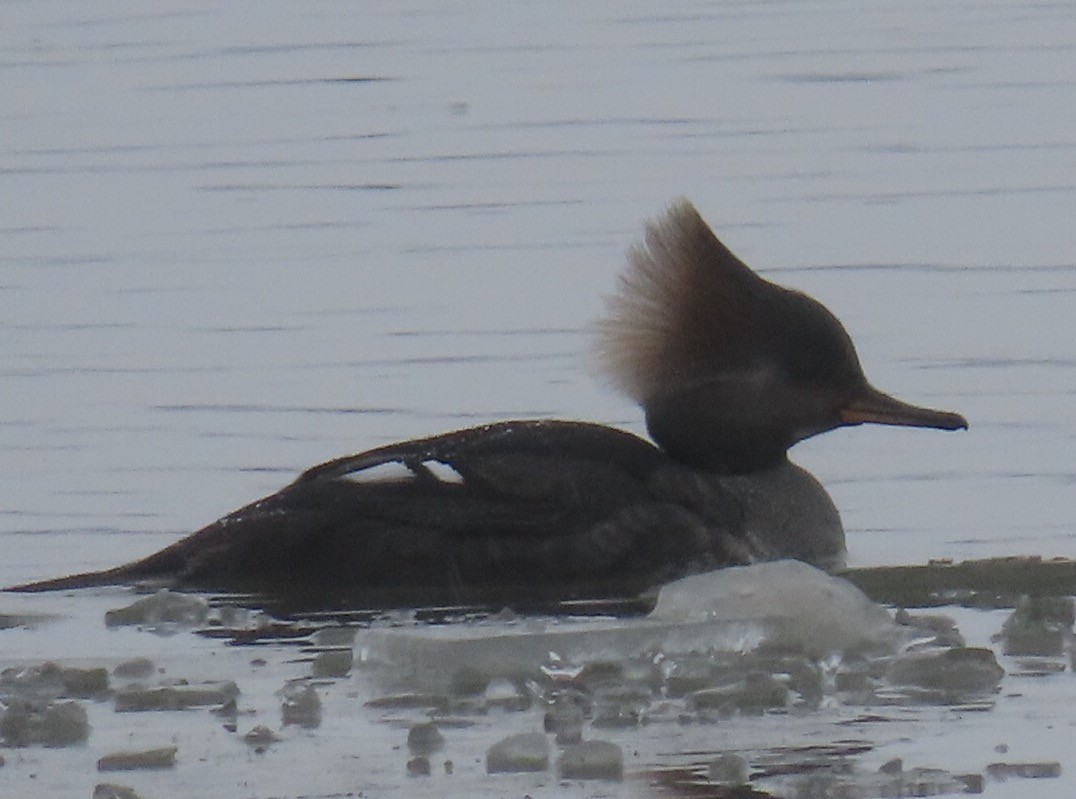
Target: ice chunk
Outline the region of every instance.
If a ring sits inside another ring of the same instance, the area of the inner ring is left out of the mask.
[[[102,783],[95,786],[91,799],[142,799],[132,788],[120,785],[106,783]]]
[[[323,650],[315,656],[312,667],[313,677],[346,677],[351,669],[353,661],[353,651],[349,648]]]
[[[623,753],[618,745],[605,741],[593,740],[573,744],[566,747],[557,762],[558,771],[563,779],[593,779],[620,780],[623,776]]]
[[[550,652],[557,652],[562,659],[581,663],[606,655],[617,658],[624,654],[660,648],[669,633],[667,625],[641,624],[637,621],[629,624],[589,621],[551,621],[525,625],[512,622],[417,628],[373,629],[361,632],[361,658],[366,664],[390,666],[384,673],[391,680],[445,693],[460,684],[485,687],[492,679],[500,677],[521,680],[533,678],[549,659]]]
[[[20,668],[9,668],[0,673],[0,696],[14,696],[48,698],[66,697],[73,698],[93,698],[107,693],[109,689],[108,675],[107,670],[101,667],[82,668],[61,666],[54,662],[49,661],[42,664]]]
[[[517,682],[504,678],[498,678],[490,681],[487,685],[483,694],[484,704],[485,709],[499,709],[507,711],[521,711],[526,710],[531,706],[533,699],[532,695],[521,687]]]
[[[243,735],[243,741],[257,750],[261,751],[271,744],[281,740],[270,728],[265,725],[257,725]]]
[[[321,725],[321,702],[316,691],[313,686],[294,683],[285,687],[283,691],[284,699],[282,706],[282,717],[284,726],[293,724],[308,728],[315,728]]]
[[[845,699],[854,703],[867,703],[872,700],[877,684],[871,665],[864,659],[855,658],[843,661],[834,676],[834,687],[838,693],[847,695]]]
[[[12,613],[10,612],[0,612],[0,630],[10,629],[18,627],[26,629],[34,629],[39,627],[46,623],[54,621],[59,618],[57,615],[49,613],[23,612]]]
[[[107,669],[101,667],[79,668],[75,667],[63,667],[61,671],[61,679],[64,687],[63,696],[77,698],[92,698],[107,694],[109,690],[109,682]]]
[[[939,692],[941,700],[958,700],[970,695],[992,692],[997,689],[1004,672],[992,651],[984,648],[953,648],[948,649],[913,652],[893,658],[886,672],[886,677],[893,685],[918,687]]]
[[[449,689],[452,695],[460,697],[476,697],[484,694],[491,680],[489,676],[478,670],[464,665],[453,672]]]
[[[815,657],[835,652],[889,650],[896,642],[896,627],[889,613],[852,584],[799,561],[785,560],[740,567],[727,568],[714,572],[690,576],[664,586],[650,618],[681,623],[720,620],[756,621],[767,625],[771,644],[796,646]]]
[[[543,733],[523,733],[510,736],[499,741],[489,748],[486,755],[487,773],[546,771],[549,765],[550,751],[549,742]]]
[[[340,626],[329,626],[318,630],[313,634],[312,639],[313,643],[317,646],[324,647],[346,647],[350,648],[353,644],[356,636],[356,629],[352,627]]]
[[[589,705],[589,701],[586,695],[578,691],[570,690],[565,690],[557,693],[551,700],[543,719],[544,731],[554,733],[557,744],[575,743],[581,740],[584,721]]]
[[[427,755],[442,748],[445,741],[436,724],[432,722],[426,722],[413,725],[409,731],[407,741],[408,748],[413,754]]]
[[[6,746],[19,747],[42,745],[48,747],[65,747],[85,742],[88,738],[90,729],[86,710],[81,704],[71,701],[54,703],[21,698],[7,700],[7,708],[0,716],[0,739]]]
[[[565,662],[555,653],[550,653],[552,663],[543,664],[542,673],[555,683],[569,683],[593,690],[610,685],[618,685],[625,680],[624,662],[603,659],[593,660],[582,664]]]
[[[399,710],[432,709],[442,709],[450,704],[448,697],[440,694],[406,693],[377,697],[364,703],[366,707],[376,709]]]
[[[63,694],[63,681],[60,667],[56,662],[49,661],[38,665],[6,668],[0,674],[0,696],[55,698]]]
[[[237,685],[231,680],[217,683],[208,683],[197,685],[168,685],[149,688],[133,687],[119,691],[115,697],[115,711],[120,712],[184,710],[193,707],[201,707],[223,705],[235,699],[239,693]]]
[[[208,603],[204,598],[162,589],[151,596],[143,598],[127,606],[106,612],[104,621],[108,627],[140,625],[167,632],[171,627],[192,627],[205,623],[210,609]]]
[[[704,716],[715,713],[724,717],[738,713],[753,715],[759,715],[770,709],[784,708],[791,702],[791,693],[787,687],[770,674],[759,672],[749,672],[740,680],[730,685],[696,691],[687,697],[687,708]]]
[[[1017,763],[993,763],[987,766],[986,773],[991,779],[1002,781],[1012,778],[1037,779],[1051,779],[1061,777],[1061,764],[1056,761],[1047,761],[1045,762]]]
[[[1061,656],[1071,639],[1074,620],[1074,600],[1070,597],[1025,597],[1021,598],[1013,612],[1005,622],[999,637],[1003,642],[1005,655]]]
[[[893,651],[898,631],[887,610],[874,604],[850,583],[798,562],[782,562],[727,569],[687,578],[663,587],[656,609],[647,618],[617,619],[489,620],[481,623],[417,628],[379,628],[359,632],[359,660],[366,665],[389,665],[384,674],[394,681],[449,692],[457,682],[477,689],[494,677],[529,680],[539,671],[551,680],[592,679],[598,666],[620,671],[624,662],[643,653],[748,652],[765,643],[770,648],[795,649],[815,658],[836,651]]]
[[[725,753],[716,758],[709,763],[707,770],[710,781],[720,785],[732,787],[743,785],[748,781],[748,764],[744,758],[734,753]]]
[[[431,765],[428,757],[424,755],[420,755],[409,759],[406,765],[407,774],[412,777],[427,776],[431,775]]]
[[[918,637],[924,645],[940,647],[961,647],[966,646],[966,642],[956,626],[955,620],[948,616],[939,614],[913,614],[905,609],[899,609],[895,616],[896,623],[902,628],[908,638]]]
[[[145,750],[117,752],[104,756],[97,761],[97,769],[102,772],[113,771],[170,769],[174,767],[178,750],[175,746]]]
[[[616,728],[635,727],[644,721],[653,699],[653,692],[649,687],[624,683],[615,683],[604,686],[593,692],[593,711],[592,726],[599,728]]]
[[[223,720],[222,725],[224,729],[235,734],[238,728],[238,703],[233,699],[218,707],[212,709],[211,712]]]
[[[713,686],[715,677],[715,666],[712,657],[695,654],[690,654],[679,658],[672,659],[665,667],[664,685],[667,696],[676,698]]]
[[[114,677],[126,680],[142,679],[152,674],[155,668],[154,664],[150,659],[143,657],[137,657],[122,662],[115,667],[112,673]]]
[[[794,780],[792,792],[797,796],[812,797],[862,797],[866,799],[873,797],[924,797],[977,792],[974,788],[978,775],[954,775],[942,769],[924,768],[903,769],[862,773],[855,769],[846,767],[841,773],[816,773]]]

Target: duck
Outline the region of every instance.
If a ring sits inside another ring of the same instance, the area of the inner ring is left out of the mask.
[[[847,551],[839,510],[818,480],[787,456],[797,442],[840,427],[873,424],[954,430],[969,426],[961,414],[906,403],[868,383],[849,333],[817,299],[762,278],[724,246],[690,201],[680,198],[646,226],[644,240],[629,251],[626,268],[597,328],[598,359],[613,384],[641,405],[649,438],[603,424],[553,419],[503,421],[384,446],[312,466],[280,490],[223,517],[152,555],[111,568],[15,586],[8,590],[28,592],[129,584],[295,598],[320,606],[347,607],[457,606],[636,597],[680,576],[789,557],[831,571],[844,567]]]

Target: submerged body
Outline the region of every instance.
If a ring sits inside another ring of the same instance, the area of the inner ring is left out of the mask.
[[[602,331],[602,353],[611,376],[643,406],[653,444],[632,434],[595,424],[559,421],[504,422],[384,447],[315,466],[276,494],[242,508],[152,556],[112,569],[19,586],[17,590],[44,590],[147,581],[205,590],[246,591],[306,597],[323,604],[410,605],[631,596],[688,573],[788,556],[831,569],[844,563],[844,533],[830,497],[811,475],[787,461],[787,449],[801,439],[840,426],[867,422],[953,429],[967,426],[960,415],[905,404],[874,389],[864,377],[850,339],[834,316],[808,296],[774,285],[756,275],[721,244],[690,204],[681,201],[648,230],[646,246],[637,248]]]

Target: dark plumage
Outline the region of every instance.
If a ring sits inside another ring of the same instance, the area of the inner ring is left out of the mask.
[[[611,377],[643,406],[654,445],[632,434],[595,424],[563,421],[511,421],[396,444],[314,466],[280,491],[221,519],[154,555],[111,569],[20,586],[13,590],[31,591],[148,581],[189,588],[300,596],[322,604],[405,605],[630,596],[684,574],[764,559],[793,556],[830,569],[844,562],[844,534],[833,502],[813,477],[787,460],[786,450],[799,440],[839,426],[867,422],[953,429],[967,427],[961,415],[903,404],[868,385],[850,339],[837,319],[815,300],[761,279],[724,247],[689,203],[681,200],[647,230],[646,245],[632,250],[628,271],[601,327],[600,351]]]

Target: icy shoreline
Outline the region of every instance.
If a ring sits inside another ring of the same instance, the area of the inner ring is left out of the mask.
[[[548,789],[580,796],[653,794],[659,784],[702,787],[712,796],[741,783],[760,795],[865,796],[975,792],[1004,781],[1057,777],[1062,763],[1048,757],[1008,757],[1003,715],[1027,699],[1026,686],[1071,693],[1071,601],[1025,603],[1013,613],[959,610],[971,624],[994,628],[967,638],[949,616],[887,612],[845,581],[796,563],[777,563],[698,576],[666,587],[649,617],[631,619],[523,617],[507,613],[435,626],[394,617],[370,625],[275,620],[261,612],[207,604],[202,597],[165,593],[133,600],[128,591],[82,592],[60,597],[4,598],[7,619],[22,622],[0,632],[7,642],[0,683],[3,704],[0,785],[52,796],[106,796],[118,786],[146,799],[193,791],[206,796],[339,796],[391,792],[502,795],[509,783],[534,796]],[[974,744],[928,758],[910,741],[967,714],[978,729]],[[96,634],[106,614],[113,625]]]

